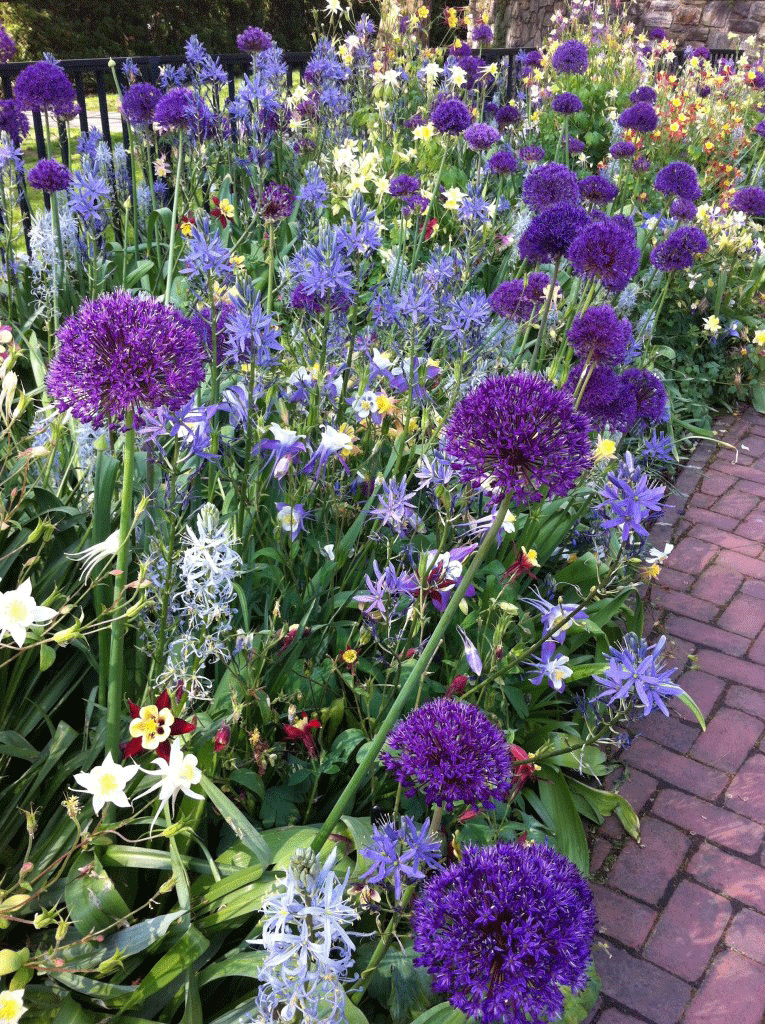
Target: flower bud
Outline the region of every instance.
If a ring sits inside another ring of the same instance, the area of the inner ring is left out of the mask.
[[[229,744],[231,736],[231,728],[226,722],[217,729],[214,739],[214,748],[216,752],[224,751]]]

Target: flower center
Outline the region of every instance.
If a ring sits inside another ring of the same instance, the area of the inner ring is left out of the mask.
[[[22,597],[18,596],[9,598],[4,608],[6,620],[20,626],[25,627],[31,623],[31,618],[29,602]]]
[[[141,708],[138,717],[133,719],[130,724],[129,730],[131,737],[141,737],[143,750],[154,750],[171,735],[171,727],[174,721],[174,717],[168,708],[159,710],[156,705],[150,705]]]
[[[120,788],[114,773],[106,772],[101,775],[99,782],[100,788],[102,795],[110,794],[116,791]]]

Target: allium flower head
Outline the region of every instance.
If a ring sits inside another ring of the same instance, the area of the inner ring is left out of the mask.
[[[505,736],[483,711],[473,705],[443,697],[422,705],[395,726],[391,732],[380,759],[410,797],[421,791],[428,804],[443,804],[449,811],[461,802],[473,807],[484,806],[493,807],[496,800],[503,800],[509,791],[512,779],[510,751]]]
[[[421,185],[419,178],[406,174],[402,174],[396,176],[390,180],[388,194],[397,198],[411,196],[419,193]]]
[[[500,175],[513,173],[519,169],[519,162],[511,150],[502,150],[493,154],[487,162],[487,170],[491,173]]]
[[[579,74],[586,72],[589,64],[589,55],[587,45],[576,40],[568,40],[557,47],[552,58],[552,64],[555,70],[560,73]]]
[[[648,86],[641,86],[632,92],[629,98],[631,103],[646,102],[652,104],[656,103],[658,97],[656,91],[652,88]]]
[[[490,25],[481,22],[474,27],[472,34],[472,42],[480,44],[490,44],[495,36]]]
[[[493,847],[464,847],[461,860],[428,881],[414,904],[412,917],[413,945],[418,956],[415,962],[430,972],[434,991],[445,995],[452,1005],[483,1024],[538,1024],[559,1018],[563,1010],[563,985],[579,991],[588,983],[588,965],[597,922],[591,890],[574,864],[548,846],[501,843]]]
[[[496,128],[491,125],[483,123],[477,123],[468,126],[463,133],[463,137],[470,148],[477,151],[488,149],[500,139],[500,135]]]
[[[27,180],[29,185],[46,193],[53,193],[67,190],[72,179],[69,169],[64,165],[53,159],[42,159],[29,170]]]
[[[237,35],[236,39],[237,47],[242,51],[248,53],[254,53],[266,51],[273,46],[273,39],[271,35],[258,27],[249,26],[241,33]]]
[[[160,90],[150,83],[140,82],[130,86],[123,94],[121,105],[122,115],[128,123],[137,128],[150,128],[154,122],[157,105],[162,98]]]
[[[638,132],[645,133],[654,131],[658,125],[658,116],[653,106],[646,102],[639,102],[628,108],[619,116],[618,123],[620,127]]]
[[[193,112],[195,107],[194,94],[188,89],[178,86],[171,89],[158,100],[154,113],[154,121],[160,128],[168,131],[181,128],[190,128],[193,120]]]
[[[265,220],[277,220],[289,217],[295,205],[295,195],[288,186],[272,182],[265,186],[254,208]]]
[[[611,146],[609,151],[612,157],[616,159],[628,158],[634,155],[636,151],[636,146],[628,140],[623,139],[617,141]]]
[[[672,232],[661,242],[657,244],[651,252],[649,258],[651,263],[658,269],[668,273],[678,270],[690,268],[693,264],[697,254],[704,252],[708,249],[708,241],[706,235],[701,229],[694,227],[681,227]]]
[[[579,189],[582,198],[596,206],[604,206],[613,201],[618,196],[618,188],[613,182],[596,173],[579,181]]]
[[[550,282],[548,275],[541,272],[532,272],[526,280],[519,278],[501,283],[489,297],[489,304],[494,312],[522,323],[527,322],[540,311],[544,303],[545,291]]]
[[[701,198],[702,192],[699,186],[696,171],[692,166],[682,161],[676,161],[667,165],[658,172],[654,181],[655,189],[667,195],[674,195],[686,200],[695,201]]]
[[[587,224],[571,243],[567,254],[575,275],[598,281],[608,290],[617,293],[623,290],[638,271],[642,254],[637,245],[634,226],[623,217],[602,217]]]
[[[61,119],[68,120],[74,117],[79,111],[74,87],[62,69],[55,64],[44,60],[24,68],[19,74],[15,83],[15,99],[21,109],[43,113],[47,111]]]
[[[589,422],[585,416],[574,411],[570,397],[540,375],[516,372],[506,376],[489,377],[458,403],[446,428],[446,451],[450,456],[463,482],[487,489],[492,500],[497,503],[508,494],[519,505],[539,500],[545,491],[549,497],[562,497],[570,491],[583,471],[590,466]]]
[[[698,213],[698,209],[695,203],[687,199],[675,198],[670,207],[670,215],[679,220],[691,221],[696,219]]]
[[[11,99],[0,100],[0,132],[6,132],[15,145],[19,145],[20,141],[28,134],[30,127],[28,120],[19,107],[15,100]]]
[[[16,52],[16,46],[15,42],[9,34],[2,23],[0,23],[0,62],[8,62],[12,60]]]
[[[663,382],[656,376],[647,370],[631,367],[622,374],[623,387],[634,395],[635,405],[635,419],[632,425],[641,421],[647,424],[660,422],[666,418],[667,402],[667,394]]]
[[[457,99],[445,99],[434,105],[431,111],[431,122],[438,131],[447,134],[460,134],[472,123],[472,114],[465,104]]]
[[[550,262],[565,255],[577,234],[589,221],[589,216],[581,207],[563,202],[550,205],[534,218],[519,240],[519,251],[521,258],[531,263]]]
[[[583,109],[583,104],[580,98],[575,94],[568,92],[564,92],[555,96],[551,103],[551,109],[555,112],[567,116],[575,114]]]
[[[756,218],[765,218],[765,189],[755,186],[740,188],[735,192],[730,204],[731,209],[742,212],[747,215]]]
[[[625,318],[619,319],[613,308],[607,305],[590,306],[583,314],[574,318],[568,333],[568,340],[579,359],[601,365],[615,366],[623,362],[632,339],[632,331],[629,321]]]
[[[513,103],[499,107],[496,111],[494,116],[498,126],[501,129],[518,124],[522,119],[521,111]]]
[[[533,169],[527,176],[523,184],[522,199],[536,214],[554,204],[562,203],[577,205],[581,200],[576,175],[563,165],[556,163],[547,163]]]
[[[636,401],[631,391],[624,387],[623,380],[610,366],[599,365],[595,367],[588,380],[579,402],[579,409],[590,418],[594,425],[600,429],[608,425],[622,432],[629,430],[636,420]],[[566,384],[566,390],[573,393],[580,379],[584,364],[578,364],[573,366]]]
[[[179,312],[154,299],[140,298],[118,290],[83,303],[78,312],[64,323],[59,332],[59,350],[50,367],[47,379],[47,389],[60,411],[70,411],[75,418],[96,426],[121,426],[130,410],[135,414],[136,424],[140,425],[142,412],[165,406],[174,411],[181,408],[204,378],[205,353],[199,336]]]

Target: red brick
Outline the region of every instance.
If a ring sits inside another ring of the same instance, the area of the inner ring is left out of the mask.
[[[749,759],[737,774],[731,783],[725,795],[725,803],[726,807],[758,822],[765,823],[765,756],[758,753]]]
[[[654,604],[663,609],[704,622],[711,622],[718,613],[718,606],[708,601],[700,599],[689,594],[655,586],[652,591],[651,599]]]
[[[592,884],[592,889],[595,900],[599,929],[602,934],[636,950],[644,943],[656,919],[656,912],[643,904],[637,902],[603,885]]]
[[[640,771],[625,766],[626,771],[621,773],[617,771],[608,778],[606,785],[607,789],[615,790],[628,801],[637,814],[641,813],[657,788],[657,782],[655,778]],[[615,840],[623,838],[625,833],[622,824],[615,815],[610,815],[601,826],[601,833]]]
[[[748,653],[748,658],[760,666],[765,664],[765,633],[762,633],[753,643]]]
[[[696,703],[705,718],[709,717],[715,704],[725,687],[724,683],[716,677],[692,668],[677,678],[677,683]],[[683,719],[692,723],[698,722],[695,715],[691,709],[682,703],[678,698],[672,702],[672,709]]]
[[[754,664],[739,658],[735,658],[717,651],[703,649],[698,652],[698,664],[699,668],[710,674],[763,691],[765,691],[765,673],[760,665]]]
[[[628,763],[663,780],[703,798],[711,800],[716,799],[725,788],[728,782],[728,776],[717,770],[665,749],[649,740],[638,737],[625,752],[624,757]]]
[[[687,869],[688,873],[701,883],[726,896],[758,910],[765,911],[765,869],[742,858],[724,852],[705,842],[691,860]]]
[[[727,925],[731,915],[731,906],[728,900],[690,881],[682,880],[666,906],[643,953],[646,958],[689,982],[697,981],[703,974],[714,950]]]
[[[722,567],[715,563],[701,573],[692,585],[691,592],[696,596],[716,604],[718,608],[723,606],[731,599],[741,586],[744,578],[741,574]],[[665,570],[662,570],[662,579]]]
[[[717,528],[724,531],[733,531],[739,522],[739,519],[710,510],[690,506],[685,509],[684,516],[684,520],[691,524],[702,524]],[[684,571],[694,571],[691,567]]]
[[[757,435],[749,434],[744,441],[740,444],[741,449],[746,451],[749,456],[758,457],[765,455],[765,438]]]
[[[765,999],[765,968],[732,951],[726,951],[716,958],[701,988],[692,1000],[684,1019],[685,1024],[720,1024],[725,1021],[735,1020],[736,1024],[761,1024]]]
[[[595,965],[601,980],[604,994],[620,1004],[642,1015],[649,1013],[652,1024],[678,1024],[691,993],[690,985],[665,971],[609,943],[606,947],[596,944],[594,952]]]
[[[597,1020],[597,1024],[645,1024],[644,1019],[625,1014],[614,1008],[608,1008]]]
[[[648,817],[641,824],[640,846],[633,839],[628,839],[609,876],[608,884],[651,905],[656,905],[663,896],[668,884],[674,878],[688,851],[689,839],[683,832],[655,818]]]
[[[758,503],[755,496],[749,495],[741,492],[737,489],[734,490],[720,498],[713,507],[713,510],[719,514],[726,515],[741,521],[749,515]]]
[[[712,560],[716,552],[705,542],[694,539],[683,538],[675,547],[667,561],[668,567],[694,575],[701,572]],[[703,510],[694,510],[696,514],[709,515]]]
[[[765,579],[765,560],[756,559],[744,554],[727,550],[724,550],[720,552],[716,563],[725,568],[729,568],[751,578],[760,579]]]
[[[761,964],[765,965],[765,916],[759,914],[752,910],[745,908],[737,914],[727,931],[725,938],[726,945],[740,953]]]
[[[716,499],[715,495],[702,493],[697,490],[692,494],[688,500],[688,506],[708,509],[713,505]],[[726,482],[728,484],[732,483],[729,478]]]
[[[688,574],[675,569],[665,563],[661,568],[660,577],[660,583],[654,584],[663,588],[669,588],[681,592],[688,592],[694,581],[694,576]]]
[[[673,715],[669,717],[655,712],[647,717],[642,717],[630,724],[630,731],[635,737],[644,736],[666,748],[679,753],[688,753],[698,736],[700,729],[697,724],[691,725],[681,721]]]
[[[693,526],[688,535],[689,536],[719,547],[741,552],[755,558],[761,556],[763,545],[739,533],[741,524],[737,525],[734,533],[704,524],[698,524]]]
[[[761,498],[765,497],[765,483],[750,480],[742,479],[735,484],[737,490],[754,495]]]
[[[730,476],[755,482],[765,485],[765,472],[755,468],[722,462],[716,468]]]
[[[756,744],[763,731],[763,724],[758,720],[735,709],[724,707],[715,713],[708,723],[707,730],[700,735],[691,749],[691,756],[710,765],[731,773],[736,771],[741,767],[750,751]]]
[[[719,618],[718,625],[727,630],[752,638],[756,637],[765,627],[765,601],[758,600],[751,596],[743,594],[734,598]]]
[[[745,537],[763,545],[765,541],[765,516],[760,508],[759,508],[736,527],[735,532],[737,536]]]
[[[702,493],[719,497],[733,485],[733,482],[728,475],[717,470],[709,470],[702,478],[700,485],[700,489]]]
[[[735,684],[727,689],[724,700],[727,705],[734,707],[765,720],[765,694]]]
[[[666,620],[665,626],[667,633],[678,636],[700,646],[710,647],[728,654],[739,656],[744,654],[750,645],[749,639],[704,623],[697,622],[693,620],[670,614]]]
[[[612,851],[612,846],[604,837],[598,836],[592,845],[590,856],[590,871],[593,876],[597,874]]]
[[[699,835],[717,844],[744,854],[753,855],[758,851],[765,835],[765,829],[752,821],[690,795],[675,790],[665,789],[660,792],[652,807],[651,813],[670,822],[694,835]]]

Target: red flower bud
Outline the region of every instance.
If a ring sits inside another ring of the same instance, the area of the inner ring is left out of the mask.
[[[448,688],[445,697],[461,696],[465,690],[468,681],[468,677],[464,675],[457,675],[452,680]]]
[[[230,741],[231,735],[231,728],[226,722],[217,729],[214,739],[214,748],[217,753],[227,748]]]

